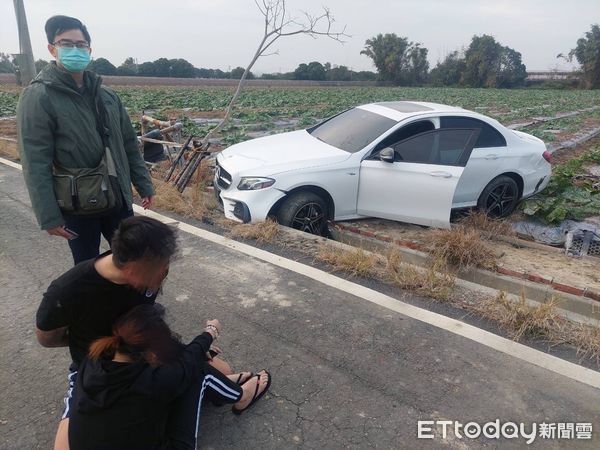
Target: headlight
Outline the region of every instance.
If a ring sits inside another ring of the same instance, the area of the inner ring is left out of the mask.
[[[242,177],[238,185],[238,190],[258,190],[266,188],[271,186],[275,183],[274,179],[262,177]]]

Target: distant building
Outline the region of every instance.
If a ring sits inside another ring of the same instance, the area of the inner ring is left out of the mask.
[[[528,71],[526,81],[537,81],[556,80],[560,80],[579,79],[579,73],[572,71]]]

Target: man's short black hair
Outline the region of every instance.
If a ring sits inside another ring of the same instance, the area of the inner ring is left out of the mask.
[[[134,216],[123,220],[113,236],[111,243],[111,247],[113,255],[113,262],[117,267],[121,268],[127,263],[141,260],[150,261],[158,261],[169,260],[177,251],[177,238],[175,230],[171,227],[157,220],[143,216]]]
[[[56,36],[66,31],[80,29],[86,41],[91,45],[91,38],[85,25],[79,20],[72,17],[61,15],[57,15],[48,19],[45,25],[45,30],[49,44],[53,44]]]

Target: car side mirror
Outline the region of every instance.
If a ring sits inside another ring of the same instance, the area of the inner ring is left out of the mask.
[[[379,153],[379,159],[384,162],[391,163],[393,163],[395,159],[395,153],[394,149],[390,147],[387,147],[382,149]]]

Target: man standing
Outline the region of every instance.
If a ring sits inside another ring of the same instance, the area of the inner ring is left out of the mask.
[[[151,207],[154,192],[150,177],[137,145],[137,138],[126,111],[115,93],[101,85],[101,78],[92,72],[85,70],[90,61],[90,36],[85,26],[77,19],[65,16],[54,16],[47,21],[45,27],[49,50],[55,60],[45,67],[22,93],[17,110],[17,125],[19,146],[25,179],[36,217],[41,228],[50,234],[68,239],[75,264],[98,256],[101,234],[110,244],[112,235],[121,220],[132,215],[132,182],[142,199],[143,208]],[[108,176],[97,182],[95,177],[100,167],[105,167],[108,174],[112,172],[114,183],[107,183]]]

